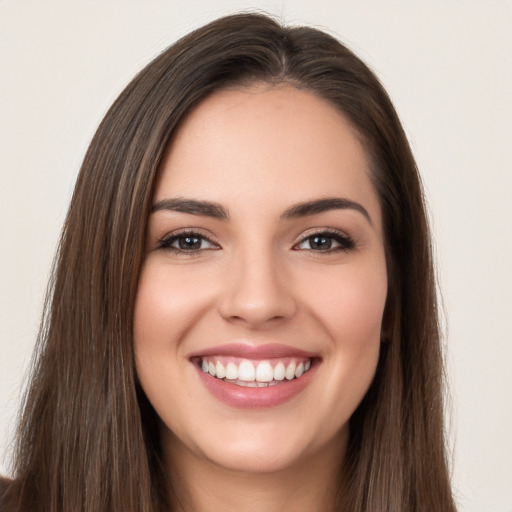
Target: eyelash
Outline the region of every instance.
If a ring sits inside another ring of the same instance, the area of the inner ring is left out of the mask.
[[[218,244],[216,243],[210,238],[199,232],[191,230],[187,230],[166,236],[158,240],[158,249],[171,251],[178,255],[196,255],[205,250],[215,250],[219,248]],[[206,241],[214,247],[193,249],[185,249],[171,246],[172,244],[187,237],[197,239],[201,242]]]
[[[206,250],[215,250],[221,248],[212,239],[199,232],[191,230],[187,230],[169,235],[158,240],[158,249],[171,251],[178,255],[187,255],[191,256],[196,255]],[[324,250],[302,249],[316,253],[323,254],[329,254],[342,251],[348,252],[355,249],[356,245],[354,240],[346,234],[340,231],[333,229],[324,229],[322,230],[313,232],[303,237],[293,246],[293,250],[301,250],[300,246],[307,241],[311,242],[314,238],[333,240],[340,245],[335,248],[330,247]],[[201,242],[208,242],[213,247],[192,249],[185,249],[172,246],[173,244],[186,237],[197,239]]]
[[[353,238],[341,231],[332,228],[330,229],[324,229],[310,233],[303,237],[301,239],[293,248],[300,251],[299,246],[307,241],[311,241],[315,238],[335,240],[334,241],[340,245],[334,248],[330,247],[324,250],[304,249],[315,253],[324,254],[330,254],[340,252],[348,252],[353,250],[356,248],[356,244]]]

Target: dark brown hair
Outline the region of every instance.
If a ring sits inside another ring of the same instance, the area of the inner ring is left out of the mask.
[[[191,109],[215,90],[259,83],[276,84],[287,83],[328,100],[350,120],[364,144],[371,163],[371,177],[380,199],[384,222],[389,287],[380,360],[373,384],[351,419],[349,447],[343,469],[349,480],[342,500],[345,510],[356,512],[385,512],[454,511],[445,456],[442,389],[443,373],[430,238],[421,185],[412,153],[394,108],[379,81],[363,62],[337,40],[318,30],[305,27],[284,27],[262,14],[240,14],[222,18],[186,36],[155,59],[133,79],[107,113],[91,143],[80,172],[60,242],[37,347],[31,383],[24,400],[11,482],[3,490],[5,512],[101,512],[122,510],[152,512],[164,510],[168,486],[162,467],[156,415],[138,386],[134,366],[132,324],[139,272],[143,261],[145,232],[157,169],[175,129]]]

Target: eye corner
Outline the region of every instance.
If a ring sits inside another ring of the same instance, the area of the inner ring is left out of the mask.
[[[356,249],[356,243],[352,237],[346,233],[340,230],[332,228],[322,228],[302,234],[299,240],[292,245],[292,250],[299,251],[307,251],[311,253],[324,254],[331,254],[341,252],[348,252]],[[310,247],[303,247],[306,243]]]
[[[178,255],[193,256],[198,255],[206,251],[218,250],[222,249],[220,245],[211,234],[205,234],[202,230],[194,229],[183,229],[168,233],[156,240],[156,250],[167,251]]]

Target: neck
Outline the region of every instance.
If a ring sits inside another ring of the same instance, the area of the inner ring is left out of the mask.
[[[275,471],[251,473],[230,470],[216,465],[212,462],[198,457],[192,453],[182,444],[172,442],[172,460],[167,449],[166,462],[175,494],[172,500],[175,510],[182,512],[211,512],[211,510],[221,510],[225,512],[283,512],[287,511],[300,512],[330,512],[335,510],[336,502],[342,486],[341,466],[346,444],[346,433],[342,440],[338,439],[313,455],[305,457],[290,466]]]

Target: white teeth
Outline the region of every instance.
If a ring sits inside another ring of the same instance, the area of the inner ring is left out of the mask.
[[[232,381],[238,385],[254,387],[266,387],[270,385],[275,385],[286,378],[288,380],[292,380],[301,376],[311,368],[311,360],[302,361],[298,363],[292,360],[286,368],[282,361],[278,362],[273,368],[269,361],[262,361],[255,367],[253,362],[249,360],[242,360],[238,366],[232,360],[225,365],[219,361],[214,362],[205,358],[201,360],[201,368],[203,372],[208,373],[212,376],[221,379]]]
[[[284,379],[285,375],[285,368],[283,363],[281,362],[280,362],[275,366],[274,371],[274,380],[278,381],[282,381]]]
[[[285,374],[286,379],[288,380],[292,380],[295,376],[296,364],[293,362],[291,362],[286,369]]]
[[[239,374],[238,378],[241,380],[250,382],[255,380],[256,378],[256,372],[254,367],[252,363],[248,361],[242,361],[239,366]]]
[[[227,379],[234,380],[238,379],[239,373],[238,368],[237,364],[236,366],[233,362],[229,362],[226,366],[226,376],[225,376]]]
[[[218,361],[217,360],[216,367],[216,377],[219,379],[223,379],[226,375],[226,370],[223,364]]]
[[[263,361],[258,364],[256,371],[256,380],[262,383],[266,383],[272,381],[274,378],[274,371],[272,367],[268,361]]]

